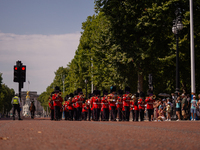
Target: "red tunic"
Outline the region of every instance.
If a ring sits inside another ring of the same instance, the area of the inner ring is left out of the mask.
[[[122,97],[118,97],[117,108],[122,108],[123,106],[123,98]]]
[[[88,106],[87,108],[86,104],[82,104],[82,112],[88,112]]]
[[[128,94],[124,94],[123,97],[123,106],[130,106],[130,103],[131,97],[128,96]]]
[[[153,103],[156,101],[153,99],[148,97],[148,99],[147,97],[145,101],[147,104],[147,109],[153,109]]]
[[[101,98],[97,97],[94,97],[93,100],[93,108],[98,109],[96,108],[100,109],[101,107]]]
[[[62,106],[62,104],[63,100],[61,96],[60,97],[58,92],[57,94],[55,93],[52,97],[53,102],[54,101],[53,105],[56,106]]]
[[[142,102],[142,99],[140,99],[138,100],[139,108],[140,109],[144,110],[145,108],[145,102]]]
[[[76,108],[81,107],[82,109],[82,104],[84,100],[84,98],[83,98],[79,95],[74,98],[74,99],[76,102]]]
[[[134,102],[130,102],[130,110],[134,110],[135,107]]]
[[[109,106],[107,98],[103,97],[103,99],[101,101],[102,105],[102,109],[107,108],[109,108]]]
[[[68,111],[67,105],[67,101],[65,101],[64,105],[63,103],[64,111]]]
[[[51,101],[48,103],[51,110],[54,110],[53,101]]]
[[[109,95],[111,96],[107,99],[110,99],[109,103],[110,107],[112,106],[116,106],[116,100],[114,99],[114,95],[112,94]]]
[[[68,111],[69,110],[74,110],[73,103],[68,101],[67,104]]]

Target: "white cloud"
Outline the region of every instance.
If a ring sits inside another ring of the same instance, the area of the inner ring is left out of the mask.
[[[73,59],[76,50],[78,46],[81,34],[79,33],[58,35],[18,35],[10,33],[0,33],[0,72],[3,73],[3,82],[11,88],[14,88],[15,91],[18,92],[18,88],[17,83],[13,83],[13,67],[19,59],[23,64],[27,66],[27,81],[29,80],[31,83],[29,87],[29,90],[37,91],[39,94],[44,91],[45,91],[47,86],[53,81],[54,76],[54,72],[61,66],[65,67]],[[21,90],[28,90],[27,83],[26,81],[24,88]]]

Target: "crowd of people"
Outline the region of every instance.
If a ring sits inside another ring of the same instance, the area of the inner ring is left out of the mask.
[[[103,97],[100,90],[94,90],[92,94],[91,93],[87,99],[84,95],[81,88],[79,88],[73,93],[71,93],[65,97],[63,101],[59,87],[56,86],[54,92],[52,92],[49,98],[49,105],[51,112],[51,120],[62,120],[62,115],[64,111],[64,120],[74,121],[73,120],[79,121],[83,120],[88,121],[131,121],[144,121],[145,119],[149,121],[170,121],[173,119],[178,121],[183,120],[190,120],[194,121],[200,117],[200,100],[198,102],[193,94],[191,100],[190,96],[183,93],[182,92],[181,96],[179,92],[177,97],[173,94],[169,97],[162,99],[156,99],[156,97],[152,92],[148,92],[147,96],[142,92],[134,94],[130,94],[130,88],[125,86],[125,89],[116,91],[116,86],[111,86],[109,95],[107,90],[103,90]],[[198,95],[199,99],[200,99],[200,95]]]

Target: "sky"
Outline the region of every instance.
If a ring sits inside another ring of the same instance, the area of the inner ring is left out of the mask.
[[[2,73],[3,81],[9,88],[13,88],[17,94],[18,92],[18,83],[13,83],[13,67],[19,59],[26,67],[26,81],[22,90],[23,91],[35,91],[39,94],[45,91],[47,87],[52,83],[55,76],[54,72],[61,66],[66,67],[69,62],[73,59],[78,46],[82,30],[82,22],[86,21],[87,17],[95,14],[94,9],[94,0],[0,0],[0,73]],[[30,84],[27,84],[29,80]]]

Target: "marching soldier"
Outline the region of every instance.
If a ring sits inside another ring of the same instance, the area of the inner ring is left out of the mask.
[[[136,93],[136,100],[132,102],[134,102],[134,111],[135,117],[135,121],[138,121],[139,113],[138,101],[139,93]]]
[[[55,92],[52,92],[50,97],[49,98],[49,104],[48,102],[51,114],[51,120],[54,120],[54,107],[52,97],[54,93]]]
[[[74,111],[74,120],[78,120],[78,116],[77,118],[78,114],[77,116],[77,109],[76,104],[75,100],[76,102],[75,98],[78,94],[76,90],[74,92],[74,96],[72,100],[73,101],[74,101],[73,105]]]
[[[94,92],[96,96],[93,97],[93,110],[94,108],[93,112],[94,110],[95,121],[99,121],[100,114],[101,108],[101,102],[100,91],[99,90],[95,90]]]
[[[16,93],[15,95],[12,99],[11,103],[13,106],[13,120],[15,120],[15,112],[17,109],[18,115],[18,120],[22,120],[20,117],[20,99]]]
[[[121,90],[118,90],[118,96],[119,94],[117,101],[117,105],[118,113],[119,121],[122,121],[122,116],[126,114],[123,114],[122,110],[123,106],[123,90],[119,89]]]
[[[82,104],[84,101],[82,90],[83,89],[79,88],[77,90],[78,95],[73,99],[77,102],[76,103],[77,114],[77,118],[80,122],[81,120],[82,116],[81,118],[82,110]]]
[[[67,104],[67,101],[69,97],[69,95],[66,95],[65,97],[65,101],[63,105],[64,111],[65,120],[69,120],[69,112]]]
[[[130,93],[130,88],[129,87],[125,87],[125,93],[127,93],[123,95],[123,104],[125,111],[125,115],[126,121],[129,121],[130,111],[130,102],[132,95]]]
[[[89,94],[89,96],[87,100],[86,99],[86,103],[88,106],[88,121],[92,120],[91,119],[91,115],[92,111],[91,108],[92,110],[91,106],[91,102],[92,94]]]
[[[109,121],[109,107],[107,95],[108,95],[108,91],[106,89],[105,91],[104,89],[103,94],[104,95],[101,101],[102,105],[103,113],[103,119],[101,120],[105,121]]]
[[[145,96],[143,92],[140,92],[140,98],[138,102],[139,106],[140,117],[140,121],[144,121],[144,114],[145,106],[145,102],[144,98]]]
[[[54,104],[55,115],[55,119],[56,121],[60,120],[60,105],[63,101],[62,97],[60,96],[59,91],[60,90],[58,86],[56,86],[55,89],[55,93],[52,97],[53,102],[54,101],[53,105]]]
[[[147,97],[145,101],[147,104],[147,108],[149,121],[153,121],[153,113],[154,111],[153,104],[155,101],[155,99],[153,99],[153,95],[154,94],[150,93],[148,99]]]
[[[74,95],[72,94],[74,93],[70,93],[67,101],[67,108],[69,112],[69,120],[73,121],[74,111],[73,102],[75,102],[75,100],[73,100]]]
[[[111,108],[111,121],[116,121],[116,97],[117,99],[116,90],[116,86],[111,86],[110,91],[111,94],[108,95],[108,98],[109,104]]]
[[[87,118],[88,108],[87,102],[86,102],[82,104],[82,108],[83,118],[86,122]]]

